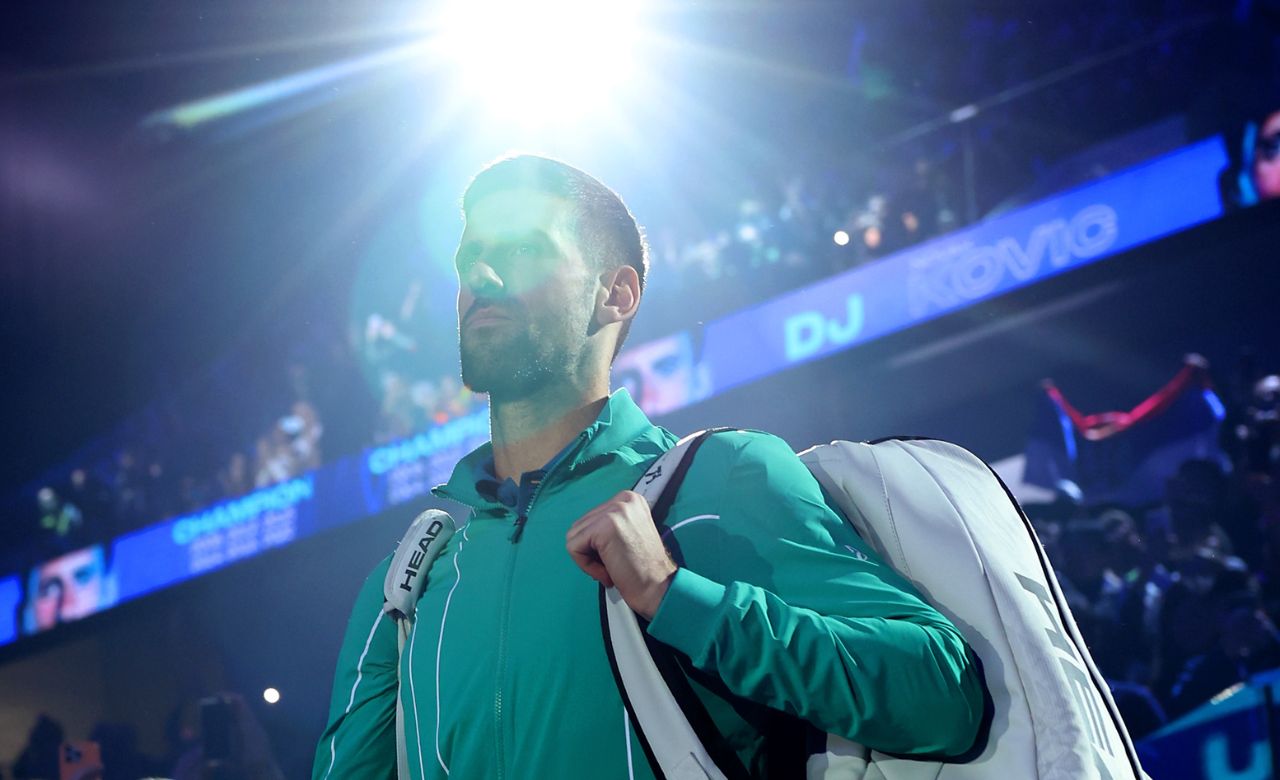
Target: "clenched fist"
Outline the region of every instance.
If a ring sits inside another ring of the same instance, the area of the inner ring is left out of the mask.
[[[627,604],[637,613],[647,619],[652,619],[677,570],[655,527],[648,502],[635,491],[624,490],[602,504],[589,511],[573,524],[567,533],[566,546],[575,563],[586,573],[607,587],[616,587]]]

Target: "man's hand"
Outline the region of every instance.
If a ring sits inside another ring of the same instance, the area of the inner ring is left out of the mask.
[[[583,571],[607,587],[616,587],[628,605],[645,619],[652,619],[677,569],[657,532],[647,500],[634,491],[624,490],[602,504],[590,510],[572,525],[566,536],[566,547],[573,560]]]

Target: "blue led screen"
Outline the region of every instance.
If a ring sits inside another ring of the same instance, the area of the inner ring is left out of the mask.
[[[1077,189],[890,256],[706,324],[700,358],[695,353],[692,333],[680,332],[626,349],[616,360],[615,377],[651,416],[666,413],[740,385],[872,340],[1091,263],[1222,215],[1216,180],[1228,162],[1223,140],[1215,137]],[[446,480],[458,458],[488,439],[488,414],[481,410],[390,444],[339,459],[291,480],[126,534],[109,543],[67,553],[19,575],[0,577],[0,646],[50,628],[326,530],[420,499],[432,486]]]

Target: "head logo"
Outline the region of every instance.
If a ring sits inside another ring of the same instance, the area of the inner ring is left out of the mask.
[[[430,545],[438,536],[443,527],[443,523],[439,520],[434,520],[425,529],[417,544],[418,549],[413,552],[405,568],[403,581],[399,586],[402,590],[411,592],[413,588],[413,582],[419,573],[428,551]]]
[[[1094,751],[1093,756],[1095,767],[1103,780],[1111,780],[1113,776],[1107,766],[1115,755],[1111,734],[1114,728],[1109,720],[1110,714],[1095,686],[1079,655],[1064,634],[1060,619],[1056,616],[1054,603],[1045,585],[1015,572],[1016,577],[1023,588],[1037,600],[1046,616],[1047,624],[1044,629],[1047,639],[1057,652],[1063,678],[1075,704],[1076,713]]]

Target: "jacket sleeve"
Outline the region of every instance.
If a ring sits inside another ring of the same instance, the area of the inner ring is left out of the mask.
[[[909,582],[885,565],[824,499],[821,486],[784,441],[763,433],[738,433],[713,436],[698,453],[680,494],[696,479],[720,482],[714,507],[676,504],[681,516],[667,519],[684,562],[648,628],[650,635],[689,656],[695,667],[718,676],[733,693],[800,717],[819,728],[885,752],[957,756],[973,747],[984,711],[983,683],[973,654],[955,627],[920,596]],[[717,438],[729,440],[718,447],[719,456],[706,452]]]
[[[399,654],[394,620],[383,612],[383,583],[390,560],[388,556],[367,578],[358,595],[339,654],[327,724],[318,745],[312,772],[312,780],[394,780],[396,776],[396,710]]]

